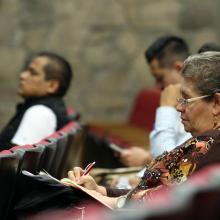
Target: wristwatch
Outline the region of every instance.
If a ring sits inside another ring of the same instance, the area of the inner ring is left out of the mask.
[[[116,205],[116,207],[119,209],[123,208],[126,202],[127,198],[127,196],[126,195],[122,195],[124,196],[120,196],[117,200]]]

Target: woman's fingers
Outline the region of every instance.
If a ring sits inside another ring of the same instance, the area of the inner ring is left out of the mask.
[[[73,171],[77,182],[79,180],[82,174],[83,170],[79,167],[75,167],[74,166]]]
[[[80,178],[82,174],[83,170],[79,167],[75,167],[70,171],[68,173],[68,178],[76,182],[79,181]]]
[[[72,180],[72,181],[76,181],[75,175],[74,175],[73,171],[68,171],[68,178]]]
[[[81,176],[78,180],[78,184],[79,184],[83,185],[88,184],[93,181],[93,178],[89,175],[85,175],[87,176]]]
[[[92,190],[96,189],[97,184],[96,183],[94,179],[88,174],[89,175],[81,175],[83,174],[83,170],[79,167],[75,167],[70,171],[68,173],[68,178],[80,185],[85,186],[83,187],[90,189],[94,189]]]

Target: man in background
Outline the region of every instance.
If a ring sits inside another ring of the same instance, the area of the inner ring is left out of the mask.
[[[124,150],[121,154],[121,159],[122,163],[128,166],[142,166],[151,160],[151,155],[155,157],[161,154],[165,151],[169,151],[191,137],[190,134],[185,132],[180,118],[180,114],[176,111],[175,107],[177,103],[177,99],[179,96],[179,84],[182,79],[180,71],[183,65],[184,60],[189,56],[189,50],[187,44],[182,38],[175,36],[164,36],[159,38],[149,46],[145,53],[145,57],[151,72],[156,81],[156,86],[161,90],[160,107],[157,109],[154,129],[150,134],[150,152],[138,147],[134,147]]]
[[[16,113],[15,114],[1,132],[0,137],[0,150],[8,149],[13,145],[17,145],[32,144],[38,142],[66,124],[69,120],[63,98],[69,87],[72,77],[72,70],[70,64],[62,57],[54,53],[48,52],[41,52],[34,55],[26,62],[22,72],[21,73],[19,79],[19,83],[17,91],[20,96],[24,99],[24,102],[17,105]]]
[[[213,42],[207,42],[202,45],[201,46],[198,50],[198,53],[201,53],[209,51],[220,51],[220,45],[217,44]]]

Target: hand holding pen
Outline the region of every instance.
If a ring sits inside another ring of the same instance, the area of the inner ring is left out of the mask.
[[[88,164],[84,170],[83,169],[79,167],[75,167],[70,171],[68,173],[68,178],[73,181],[82,186],[88,189],[95,190],[96,190],[98,186],[97,185],[95,181],[92,176],[88,175],[87,175],[91,170],[94,167],[95,163],[95,162]]]
[[[68,178],[73,181],[77,184],[85,188],[86,189],[96,191],[101,194],[103,195],[107,195],[106,188],[97,184],[95,180],[91,175],[87,175],[91,170],[94,167],[95,163],[96,162],[91,162],[93,163],[88,164],[84,170],[82,168],[78,167],[73,167],[73,169],[68,172]]]

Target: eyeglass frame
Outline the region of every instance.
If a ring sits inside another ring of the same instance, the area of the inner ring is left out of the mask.
[[[183,105],[181,106],[185,106],[190,103],[195,101],[200,100],[204,98],[206,98],[211,96],[213,95],[202,95],[204,96],[200,96],[187,99],[182,98],[178,98],[177,100],[178,104]]]

